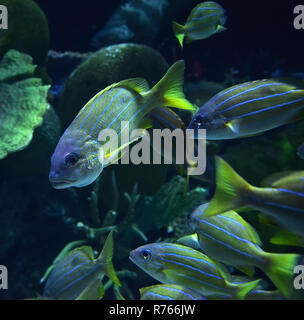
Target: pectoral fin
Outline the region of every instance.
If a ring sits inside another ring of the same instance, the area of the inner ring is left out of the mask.
[[[241,120],[240,119],[236,119],[234,120],[233,120],[225,124],[232,132],[238,135],[240,132],[240,124]]]

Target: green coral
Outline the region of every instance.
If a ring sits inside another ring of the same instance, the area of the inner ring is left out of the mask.
[[[79,111],[94,95],[107,86],[111,84],[128,78],[141,77],[146,79],[151,86],[160,80],[160,78],[164,75],[168,68],[168,64],[159,52],[145,45],[133,44],[120,44],[103,48],[92,55],[84,62],[71,74],[64,87],[59,101],[58,112],[64,129],[73,120]]]
[[[14,49],[28,54],[33,57],[34,63],[40,66],[44,65],[46,61],[47,52],[49,48],[49,28],[47,20],[43,12],[36,3],[31,0],[2,0],[0,4],[7,7],[9,16],[8,18],[9,28],[1,35],[0,42],[0,59],[9,49]]]
[[[5,158],[9,153],[24,149],[32,140],[34,129],[42,123],[44,114],[48,110],[49,106],[46,99],[48,94],[49,86],[43,86],[41,79],[35,78],[31,78],[21,79],[24,77],[33,75],[35,68],[32,63],[32,60],[30,56],[20,53],[14,50],[9,50],[0,63],[0,71],[1,75],[0,86],[0,97],[1,101],[0,112],[0,116],[2,120],[2,124],[0,130],[0,159]],[[11,82],[16,78],[21,78],[19,81]]]

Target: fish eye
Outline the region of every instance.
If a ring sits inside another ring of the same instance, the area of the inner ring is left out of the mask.
[[[141,254],[143,259],[145,260],[149,260],[151,256],[151,252],[148,250],[143,250]]]
[[[66,166],[71,166],[75,165],[78,161],[79,159],[79,155],[73,152],[69,153],[69,154],[65,156],[65,162]]]

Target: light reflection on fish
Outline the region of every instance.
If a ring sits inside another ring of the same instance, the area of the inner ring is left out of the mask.
[[[207,140],[217,140],[232,139],[260,134],[264,132],[297,120],[304,118],[304,90],[297,88],[292,80],[286,81],[268,79],[243,83],[226,89],[217,94],[202,106],[193,118],[188,127],[190,129],[206,129]]]

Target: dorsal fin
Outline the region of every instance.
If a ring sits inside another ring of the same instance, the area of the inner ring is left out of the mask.
[[[149,91],[150,89],[148,82],[145,79],[141,78],[131,78],[133,79],[129,79],[123,80],[112,86],[115,87],[122,87],[133,90],[134,91],[137,93],[141,94],[141,93]]]

